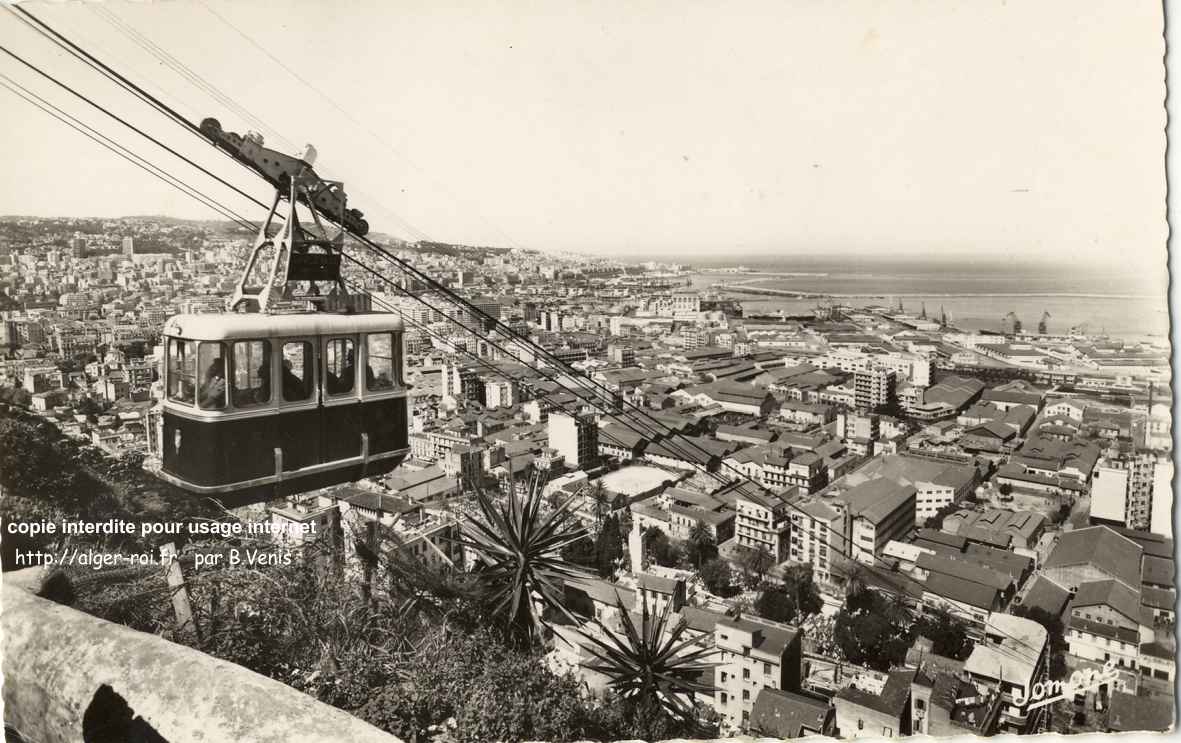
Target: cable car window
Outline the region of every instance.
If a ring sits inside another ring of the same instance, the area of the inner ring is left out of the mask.
[[[192,405],[195,401],[197,357],[195,342],[173,338],[169,340],[168,359],[168,396],[170,400],[185,403]]]
[[[255,406],[268,403],[271,397],[270,390],[271,375],[270,352],[270,345],[268,341],[238,341],[232,345],[232,400],[235,408]]]
[[[198,361],[198,367],[201,371],[201,377],[198,395],[198,404],[201,409],[210,410],[217,410],[224,409],[227,404],[226,361],[221,343],[212,342],[203,342],[199,344]]]
[[[301,402],[306,400],[312,395],[314,375],[314,356],[311,343],[303,341],[286,342],[283,347],[283,362],[282,381],[283,399],[287,402]]]
[[[326,370],[325,388],[328,394],[333,395],[347,394],[354,389],[356,375],[354,343],[352,339],[338,338],[327,341],[325,358]]]
[[[392,389],[394,385],[394,350],[393,333],[371,333],[366,337],[367,349],[366,387],[370,391]]]

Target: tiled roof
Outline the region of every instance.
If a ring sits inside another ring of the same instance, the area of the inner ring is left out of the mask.
[[[1014,579],[1007,574],[982,565],[963,556],[956,556],[922,553],[916,561],[916,568],[936,574],[943,574],[963,582],[970,582],[988,586],[999,591],[1004,591],[1012,585]]]
[[[781,656],[786,649],[798,635],[798,631],[789,628],[747,617],[737,618],[726,617],[719,618],[717,624],[753,634],[754,639],[752,649],[777,657]]]
[[[1072,602],[1072,607],[1077,608],[1100,605],[1108,606],[1122,614],[1132,622],[1138,622],[1140,617],[1140,596],[1137,592],[1114,580],[1089,581],[1080,584]]]
[[[881,478],[867,481],[853,487],[836,498],[844,503],[851,515],[864,518],[875,524],[879,523],[915,496],[918,490],[912,485],[902,485],[890,479]]]
[[[754,703],[750,722],[752,730],[756,730],[763,735],[769,735],[781,738],[794,738],[801,737],[808,731],[815,733],[823,732],[831,708],[828,702],[788,691],[763,687],[759,692]]]
[[[1141,581],[1141,560],[1142,548],[1104,525],[1064,532],[1044,565],[1045,569],[1089,564],[1107,573],[1129,587],[1139,586]]]
[[[917,673],[914,669],[890,671],[887,681],[880,694],[873,694],[852,686],[847,687],[837,692],[836,698],[847,701],[889,716],[893,719],[900,719],[905,710],[910,693],[910,686]]]
[[[994,588],[970,581],[958,579],[946,574],[932,572],[925,583],[925,589],[934,595],[939,596],[975,607],[987,610],[991,610],[995,605],[999,591]]]
[[[1165,732],[1173,729],[1175,725],[1175,715],[1172,702],[1166,698],[1153,698],[1117,691],[1112,693],[1109,710],[1107,727],[1113,732]]]
[[[1021,605],[1031,608],[1039,608],[1056,617],[1061,617],[1070,598],[1070,593],[1043,576],[1034,577],[1022,600]]]

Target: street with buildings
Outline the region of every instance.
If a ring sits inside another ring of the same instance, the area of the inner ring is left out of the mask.
[[[488,316],[477,315],[407,275],[396,292],[360,273],[347,276],[377,311],[397,313],[405,323],[404,367],[411,394],[408,458],[392,473],[289,497],[253,510],[275,524],[320,523],[348,565],[379,523],[397,532],[396,548],[433,569],[465,569],[473,558],[456,539],[479,490],[508,500],[541,486],[551,509],[569,500],[593,542],[613,541],[605,567],[563,586],[569,612],[618,631],[623,611],[664,610],[714,647],[714,665],[695,701],[713,710],[723,733],[860,737],[1165,729],[1172,724],[1175,669],[1170,370],[1165,348],[1078,333],[967,332],[902,302],[855,308],[818,297],[815,309],[802,315],[753,315],[722,285],[689,291],[692,266],[439,243],[387,241],[391,249]],[[223,224],[144,218],[103,220],[0,218],[0,393],[4,403],[52,422],[68,437],[151,470],[160,465],[161,327],[174,314],[222,313],[252,236]],[[947,620],[964,638],[947,654],[914,627],[896,636],[906,644],[873,660],[857,656],[847,632],[879,600],[920,628]],[[578,635],[553,645],[551,661],[579,676],[593,694],[606,686]],[[1053,704],[1037,705],[1038,688],[1089,669],[1106,679]],[[769,596],[789,596],[790,610],[773,610]],[[817,606],[807,610],[799,591],[816,592]]]

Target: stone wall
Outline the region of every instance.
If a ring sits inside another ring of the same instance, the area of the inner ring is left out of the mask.
[[[135,741],[145,743],[180,743],[222,741],[261,743],[317,743],[335,740],[363,743],[398,743],[398,739],[341,710],[328,706],[279,682],[192,649],[103,620],[34,595],[40,578],[38,567],[5,575],[0,590],[0,649],[3,653],[3,691],[5,724],[26,741],[41,743],[88,741]]]

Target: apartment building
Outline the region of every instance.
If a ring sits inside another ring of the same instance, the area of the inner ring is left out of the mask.
[[[964,665],[963,674],[968,680],[994,688],[999,692],[1001,705],[997,732],[1018,734],[1033,732],[1046,708],[1030,708],[1033,685],[1045,680],[1044,668],[1048,661],[1048,634],[1041,625],[1031,620],[1002,613],[993,613],[986,623],[983,641],[977,642]]]
[[[893,370],[878,367],[854,373],[854,399],[857,407],[871,409],[892,403],[895,399],[896,383],[897,375]]]
[[[598,464],[598,436],[599,430],[593,414],[581,413],[574,415],[554,411],[549,414],[547,425],[548,426],[549,446],[565,457],[566,462],[581,469],[591,468]]]
[[[864,563],[873,564],[876,557],[881,554],[888,542],[894,539],[903,540],[915,523],[917,489],[912,485],[902,484],[886,478],[877,478],[854,486],[832,499],[832,507],[844,514],[843,540],[846,544],[849,556]]]
[[[788,502],[779,496],[768,493],[761,493],[752,487],[739,489],[736,504],[735,531],[735,540],[739,546],[765,549],[774,557],[776,564],[787,560],[789,555],[791,523]]]
[[[790,516],[791,524],[789,558],[795,562],[804,562],[812,564],[814,580],[818,583],[829,583],[832,579],[833,559],[836,553],[831,546],[842,533],[842,514],[817,498],[801,497],[792,500]]]
[[[1091,493],[1091,523],[1125,526],[1135,529],[1148,529],[1151,522],[1154,487],[1155,457],[1150,454],[1128,454],[1119,456],[1102,458],[1097,464],[1092,474]]]
[[[721,717],[723,732],[745,731],[749,726],[751,714],[760,691],[764,688],[799,691],[801,678],[801,633],[794,627],[752,616],[737,618],[726,617],[718,619],[714,629],[715,645],[718,652],[715,680],[716,685],[715,708]]]

